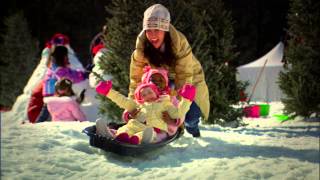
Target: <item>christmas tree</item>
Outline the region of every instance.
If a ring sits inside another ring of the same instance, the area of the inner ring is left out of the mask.
[[[319,1],[311,0],[292,0],[290,3],[290,10],[288,16],[288,23],[289,27],[288,32],[289,36],[288,45],[285,52],[286,71],[281,73],[279,82],[281,90],[285,93],[286,97],[281,100],[285,106],[285,113],[289,114],[292,117],[298,116],[309,117],[312,115],[320,116],[320,85],[319,81],[320,77],[320,46],[318,41],[320,34],[319,28],[320,20],[320,10],[319,12],[320,5]]]
[[[109,50],[101,58],[101,63],[98,65],[104,70],[105,74],[112,75],[113,88],[125,95],[129,94],[128,93],[129,81],[129,74],[130,58],[133,51],[134,51],[136,38],[142,28],[143,13],[147,6],[146,2],[140,1],[133,1],[115,0],[106,8],[107,12],[111,14],[113,18],[107,19],[106,26],[106,34],[104,35],[106,44],[106,48]],[[113,102],[102,96],[99,96],[100,102],[100,111],[102,114],[106,114],[112,119],[116,121],[120,119],[123,110],[121,109],[115,104]]]
[[[22,13],[18,13],[9,17],[5,20],[5,24],[7,28],[6,33],[1,36],[3,41],[0,46],[0,54],[1,58],[0,71],[1,75],[0,98],[0,106],[11,107],[13,104],[17,96],[22,93],[23,88],[31,74],[37,63],[36,58],[38,52],[37,43],[31,36],[31,32],[28,28],[27,22]]]
[[[207,85],[208,85],[210,96],[210,117],[208,123],[218,123],[223,125],[225,122],[232,121],[239,121],[242,116],[242,110],[235,108],[232,106],[238,103],[240,99],[240,91],[244,91],[245,84],[236,80],[236,67],[232,65],[239,53],[234,51],[235,46],[233,43],[233,23],[230,12],[225,9],[222,0],[215,0],[213,1],[199,1],[193,5],[194,16],[198,16],[196,22],[202,22],[198,26],[193,36],[201,38],[195,44],[193,49],[195,54],[200,60],[205,72]]]

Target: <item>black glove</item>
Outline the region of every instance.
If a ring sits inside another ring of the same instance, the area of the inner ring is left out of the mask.
[[[85,93],[86,89],[83,89],[79,95],[79,96],[76,100],[80,105],[83,101],[85,97]]]
[[[93,68],[95,65],[91,63],[87,65],[86,65],[85,69],[87,69],[85,70],[91,72]]]

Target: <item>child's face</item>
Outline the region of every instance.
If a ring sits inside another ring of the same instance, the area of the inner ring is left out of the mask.
[[[146,87],[140,90],[140,92],[141,98],[146,102],[152,102],[156,100],[157,99],[157,95],[156,94],[152,89],[153,88],[147,87]]]
[[[155,74],[153,74],[150,79],[150,81],[156,85],[160,90],[161,91],[163,91],[164,90],[166,86],[166,82],[164,78],[161,74],[157,73]]]

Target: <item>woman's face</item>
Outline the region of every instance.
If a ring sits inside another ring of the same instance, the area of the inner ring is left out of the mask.
[[[141,98],[146,102],[152,102],[156,100],[157,99],[157,95],[156,94],[153,90],[153,89],[149,87],[146,87],[140,90],[140,92]]]
[[[150,30],[146,30],[146,36],[148,40],[156,49],[160,48],[164,41],[165,33],[165,31],[154,29],[148,29]]]

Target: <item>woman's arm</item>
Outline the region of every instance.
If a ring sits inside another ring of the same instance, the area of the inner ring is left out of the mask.
[[[143,57],[140,51],[142,51],[136,49],[133,53],[131,57],[130,70],[130,80],[129,89],[129,93],[128,97],[133,98],[134,98],[134,92],[137,86],[141,81],[141,78],[143,74],[143,70],[144,66],[148,63],[143,59]]]

